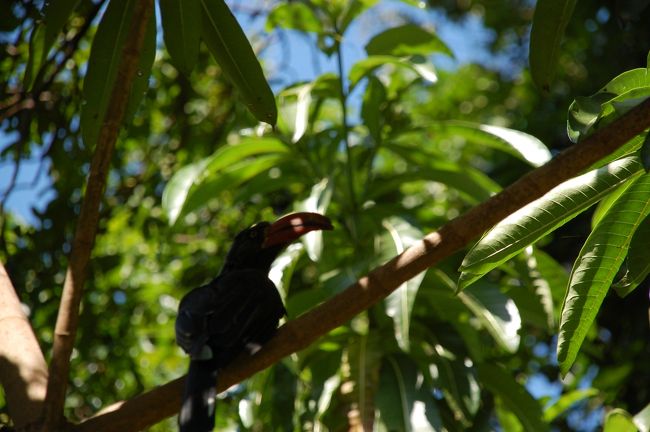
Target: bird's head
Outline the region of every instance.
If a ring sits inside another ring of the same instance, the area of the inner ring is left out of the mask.
[[[272,223],[262,221],[240,232],[235,238],[226,258],[223,271],[242,269],[260,269],[267,272],[273,261],[284,248],[303,235],[313,230],[329,230],[333,228],[330,220],[326,217],[317,213],[301,212],[287,215]]]

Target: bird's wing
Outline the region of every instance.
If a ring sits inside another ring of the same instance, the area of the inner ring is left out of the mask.
[[[248,343],[261,344],[267,341],[274,333],[279,320],[286,311],[275,287],[265,274],[252,270],[238,270],[222,275],[209,284],[195,289],[186,295],[181,302],[176,323],[176,338],[179,345],[195,359],[204,359],[218,357],[218,364],[225,364],[242,351]]]
[[[263,272],[251,270],[232,271],[220,278],[218,291],[219,301],[219,306],[211,316],[208,325],[209,333],[218,338],[223,338],[225,342],[230,340],[237,341],[247,341],[256,328],[269,326],[276,327],[279,319],[284,313],[284,307],[275,286]]]

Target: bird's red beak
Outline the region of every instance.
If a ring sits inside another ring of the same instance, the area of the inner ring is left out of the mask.
[[[266,233],[266,237],[263,244],[263,248],[279,245],[287,245],[310,231],[319,230],[332,230],[333,228],[330,219],[318,213],[304,212],[297,212],[282,217],[270,225]]]

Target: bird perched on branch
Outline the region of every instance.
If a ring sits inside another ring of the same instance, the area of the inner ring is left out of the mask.
[[[214,426],[216,391],[218,372],[244,351],[253,353],[272,337],[276,330],[279,320],[286,312],[276,288],[268,276],[272,262],[285,247],[309,231],[333,229],[330,220],[321,214],[304,212],[287,215],[273,223],[260,222],[242,231],[236,236],[218,276],[209,283],[191,291],[181,300],[175,326],[177,344],[191,357],[179,418],[179,432],[210,432]]]

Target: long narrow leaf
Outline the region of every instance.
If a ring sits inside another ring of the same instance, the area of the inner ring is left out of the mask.
[[[212,55],[220,66],[227,77],[238,89],[246,105],[258,120],[274,125],[277,120],[277,109],[274,96],[263,73],[261,66],[247,38],[230,10],[223,0],[201,0],[203,7],[203,17],[201,29],[203,39]]]
[[[83,102],[80,119],[80,123],[84,140],[87,146],[92,147],[96,144],[106,112],[111,94],[117,75],[117,69],[119,65],[129,29],[135,0],[113,0],[109,4],[96,33],[88,63],[88,68],[83,86]],[[150,19],[139,63],[138,74],[133,84],[125,115],[125,123],[134,113],[141,100],[148,85],[148,80],[155,51],[155,19]]]
[[[611,286],[623,297],[629,294],[641,284],[650,273],[650,261],[647,256],[648,246],[650,243],[650,217],[646,217],[634,234],[630,243],[628,255],[626,261],[625,273],[621,279]]]
[[[553,78],[559,57],[560,45],[567,25],[572,15],[577,0],[537,0],[530,37],[530,61],[531,73],[534,83],[543,90],[548,92]]]
[[[521,328],[521,317],[517,308],[513,300],[502,294],[498,287],[485,284],[486,285],[474,287],[458,294],[459,298],[465,305],[478,319],[482,325],[493,338],[498,345],[508,352],[513,353],[518,349],[520,341],[519,331]]]
[[[578,389],[562,395],[558,400],[544,410],[544,421],[550,422],[556,419],[560,415],[565,412],[576,403],[585,399],[598,395],[598,390],[593,388],[587,388],[585,389]]]
[[[448,46],[433,33],[415,24],[406,24],[401,26],[391,28],[376,35],[368,42],[365,48],[368,55],[394,55],[398,56],[419,55],[428,55],[435,52],[443,53],[453,57],[453,54]]]
[[[404,357],[400,356],[395,357],[390,356],[385,359],[381,369],[381,379],[379,392],[376,397],[381,419],[389,430],[397,430],[407,432],[413,430],[410,419],[416,395],[416,388],[417,372],[414,365],[411,361]]]
[[[437,122],[429,126],[428,129],[436,133],[437,138],[442,134],[446,136],[459,136],[465,138],[468,142],[488,146],[495,149],[506,152],[536,167],[540,166],[547,162],[551,159],[551,154],[547,147],[538,139],[530,135],[523,132],[503,127],[458,121],[444,121],[442,122]]]
[[[31,90],[35,79],[56,39],[78,3],[80,0],[59,0],[55,2],[45,2],[44,9],[44,20],[35,26],[30,37],[30,41],[29,58],[25,70],[24,85],[27,90]]]
[[[605,217],[592,232],[583,246],[572,270],[568,289],[563,304],[558,341],[557,355],[561,373],[565,375],[573,364],[583,341],[618,270],[626,256],[632,236],[642,222],[650,212],[650,174],[645,174],[636,180],[611,208]]]
[[[405,351],[409,351],[410,347],[409,331],[410,329],[411,315],[416,295],[425,274],[421,273],[403,284],[388,296],[385,300],[386,313],[393,319],[396,339],[400,347]],[[382,225],[386,228],[392,240],[396,250],[396,255],[401,253],[408,247],[420,239],[423,235],[421,231],[401,218],[394,217],[383,221]]]
[[[485,363],[478,364],[479,375],[482,384],[486,386],[491,392],[499,397],[503,402],[517,417],[524,427],[525,431],[536,431],[541,432],[549,430],[549,425],[542,420],[542,412],[540,404],[528,393],[524,387],[512,378],[511,374],[499,366]]]
[[[352,88],[356,86],[360,80],[378,68],[383,66],[389,64],[410,69],[417,73],[423,79],[431,83],[437,82],[437,75],[432,64],[426,62],[422,63],[417,62],[413,59],[406,59],[401,57],[385,55],[370,56],[354,64],[350,70],[349,74],[350,86]]]
[[[459,289],[463,289],[490,271],[545,235],[562,225],[603,198],[608,192],[631,178],[640,174],[643,168],[638,158],[628,157],[597,170],[592,171],[563,183],[542,197],[509,216],[494,227],[468,252],[460,268]]]
[[[162,22],[165,44],[172,60],[182,73],[189,76],[198,58],[201,29],[199,24],[201,17],[201,6],[199,0],[161,0],[159,2],[162,18]]]
[[[232,185],[240,184],[243,179],[234,174],[233,170],[239,170],[241,175],[246,168],[241,166],[242,161],[250,156],[269,154],[282,155],[287,153],[288,149],[281,141],[271,138],[248,138],[237,144],[222,147],[211,156],[181,169],[172,178],[164,190],[162,204],[170,223],[172,225],[182,216],[206,203],[209,198],[209,193],[204,184],[217,179],[226,171],[228,171],[219,182],[223,183],[227,180],[235,181],[236,178],[240,182]],[[247,180],[256,173],[262,172],[261,166],[253,169],[249,168],[246,175]],[[214,189],[219,185],[212,183],[212,192],[218,192]],[[281,159],[277,157],[276,164]],[[199,201],[205,199],[204,203]]]

